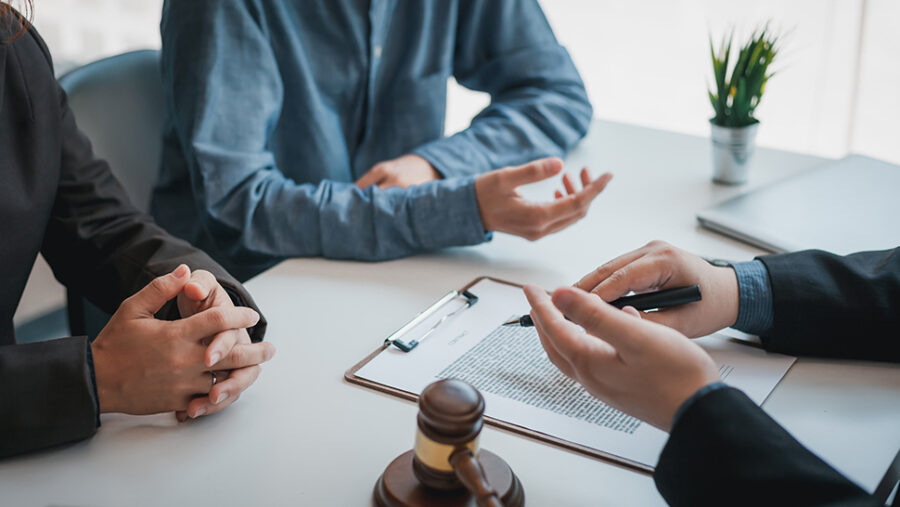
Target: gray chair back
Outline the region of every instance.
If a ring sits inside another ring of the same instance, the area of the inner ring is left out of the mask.
[[[163,106],[162,89],[159,68],[159,50],[141,50],[122,54],[96,61],[75,69],[60,77],[59,82],[67,94],[78,125],[91,141],[96,155],[108,161],[114,174],[124,187],[133,203],[144,212],[148,210],[152,190],[157,178],[162,138]]]

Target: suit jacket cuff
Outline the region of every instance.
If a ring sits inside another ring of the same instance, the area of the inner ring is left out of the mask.
[[[698,506],[732,504],[739,505],[876,505],[869,494],[842,476],[799,443],[741,391],[730,387],[713,390],[693,402],[675,422],[654,473],[654,479],[660,493],[671,506]]]
[[[258,323],[253,328],[247,329],[252,342],[261,342],[264,338],[267,326],[267,320],[250,295],[242,285],[236,282],[233,284],[228,281],[219,279],[219,282],[225,290],[235,306],[242,306],[251,308],[257,312],[260,316]]]
[[[73,337],[49,341],[0,347],[0,385],[4,386],[0,401],[0,457],[18,454],[90,437],[97,430],[99,406],[88,358],[89,340],[85,337]]]
[[[714,382],[703,387],[702,387],[687,399],[682,404],[677,410],[673,418],[672,427],[674,427],[681,416],[691,405],[708,393],[717,389],[728,387],[726,383],[719,381],[721,382]]]
[[[93,400],[95,400],[96,412],[96,425],[98,428],[101,424],[100,418],[99,399],[98,389],[92,351],[91,342],[90,340],[86,340],[86,358],[89,371],[89,375]]]

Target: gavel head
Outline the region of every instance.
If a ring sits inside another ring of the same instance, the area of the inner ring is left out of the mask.
[[[482,395],[472,386],[464,381],[453,379],[446,379],[431,384],[421,393],[419,401],[418,427],[414,449],[413,470],[416,477],[423,486],[441,490],[454,490],[463,488],[449,460],[453,453],[462,449],[469,449],[476,457],[479,449],[479,437],[483,424],[483,416],[485,405]]]

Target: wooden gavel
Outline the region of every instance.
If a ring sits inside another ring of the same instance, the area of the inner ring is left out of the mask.
[[[375,503],[381,506],[456,505],[476,505],[484,507],[520,506],[524,504],[524,493],[520,482],[505,461],[489,451],[479,449],[479,439],[482,428],[485,403],[481,394],[472,385],[460,380],[446,379],[431,384],[420,394],[416,436],[414,449],[400,456],[390,464],[375,486]]]

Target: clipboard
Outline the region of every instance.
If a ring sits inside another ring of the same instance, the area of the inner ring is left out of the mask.
[[[447,298],[452,294],[463,294],[483,280],[487,280],[521,289],[523,285],[488,276],[481,276],[470,282],[460,289],[453,291],[407,322],[391,335],[375,350],[345,372],[344,379],[348,382],[383,393],[414,402],[418,402],[418,394],[407,391],[357,376],[358,371],[392,344],[393,340],[399,339],[429,317],[435,316],[452,298]],[[605,461],[647,474],[652,474],[654,467],[610,453],[576,443],[496,418],[485,415],[484,422],[488,425],[587,456]]]

